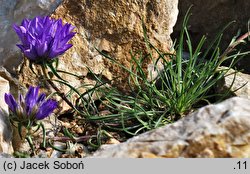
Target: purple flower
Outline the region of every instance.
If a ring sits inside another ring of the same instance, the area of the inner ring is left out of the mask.
[[[32,20],[26,19],[23,20],[20,26],[14,25],[12,26],[19,37],[22,43],[17,45],[28,59],[37,63],[53,59],[62,54],[67,50],[72,47],[72,44],[68,44],[68,42],[76,33],[71,31],[75,28],[70,24],[66,23],[64,26],[61,19],[57,20],[53,19],[47,16],[45,17],[36,17]]]
[[[17,102],[14,98],[12,94],[9,94],[5,93],[5,101],[6,103],[9,107],[11,111],[15,116],[23,118],[40,120],[45,118],[49,116],[57,107],[57,102],[51,99],[45,100],[46,96],[45,93],[40,93],[42,94],[38,95],[39,91],[39,87],[34,87],[30,86],[25,98],[21,95],[19,95],[19,99]]]

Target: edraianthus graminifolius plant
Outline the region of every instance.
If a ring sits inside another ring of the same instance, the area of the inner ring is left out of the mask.
[[[68,23],[63,24],[61,19],[56,20],[51,18],[47,16],[43,17],[38,16],[30,20],[26,19],[23,20],[20,26],[16,25],[12,25],[15,31],[23,44],[16,44],[21,50],[27,58],[33,62],[39,63],[49,61],[64,53],[67,50],[72,47],[72,44],[68,44],[68,42],[76,33],[72,31],[75,27]]]
[[[12,121],[22,122],[26,124],[27,122],[31,121],[31,122],[39,120],[41,120],[47,117],[56,109],[58,105],[56,101],[52,99],[50,99],[46,100],[46,96],[44,92],[39,95],[39,87],[34,87],[30,86],[27,93],[26,92],[25,99],[20,93],[18,101],[16,101],[12,94],[9,94],[5,93],[5,101],[9,108],[12,114],[12,118],[11,116]]]

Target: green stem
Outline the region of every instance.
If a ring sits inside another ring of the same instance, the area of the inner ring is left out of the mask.
[[[90,146],[96,149],[100,147],[99,143],[98,145],[97,145],[93,143],[92,144],[93,139],[91,137],[87,142]]]
[[[53,145],[49,139],[48,142],[49,146],[53,148],[55,150],[60,151],[58,152],[63,152],[63,153],[67,151],[62,149],[61,149]]]
[[[225,61],[225,59],[229,53],[233,51],[235,47],[245,40],[246,38],[250,36],[250,32],[248,32],[246,33],[241,36],[234,42],[227,47],[227,48],[219,58],[219,62],[216,68],[216,70],[218,69],[221,64]]]
[[[28,140],[29,145],[31,148],[33,155],[35,152],[35,151],[32,139],[30,135],[29,136],[29,132],[27,136],[26,137],[27,142]]]
[[[48,76],[46,71],[46,67],[44,63],[42,66],[42,71],[44,76],[46,80],[50,85],[58,94],[71,108],[75,108],[73,104],[69,101],[65,94],[59,90],[56,86],[51,80]]]
[[[228,46],[228,47],[223,53],[220,57],[219,59],[224,59],[229,52],[230,54],[231,50],[232,52],[234,48],[244,40],[248,37],[250,36],[250,32],[248,32],[246,33],[241,36],[232,44]]]
[[[41,128],[42,126],[43,135],[42,148],[46,148],[46,131],[43,123],[40,123]]]

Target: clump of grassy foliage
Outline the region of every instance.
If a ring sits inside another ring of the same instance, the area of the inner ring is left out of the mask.
[[[215,97],[222,100],[227,97],[230,93],[226,91],[224,94],[210,93],[216,83],[224,78],[229,69],[234,66],[237,60],[250,52],[241,52],[233,49],[242,42],[249,36],[249,32],[239,38],[235,37],[226,50],[222,52],[219,47],[224,31],[228,26],[222,29],[208,47],[204,48],[206,40],[205,35],[201,38],[196,48],[194,48],[187,27],[190,14],[189,11],[185,17],[178,41],[173,46],[174,51],[168,52],[162,52],[150,43],[144,24],[143,26],[145,43],[148,49],[141,52],[131,52],[131,67],[125,67],[110,56],[104,53],[99,51],[103,56],[124,69],[129,74],[128,81],[129,90],[125,94],[113,86],[108,85],[101,75],[96,75],[87,67],[91,76],[95,79],[96,84],[84,84],[78,87],[73,86],[59,75],[63,74],[70,75],[82,80],[84,78],[75,74],[57,69],[58,65],[58,59],[51,63],[44,66],[44,74],[46,75],[45,68],[54,75],[50,77],[47,74],[46,79],[56,91],[55,95],[59,95],[73,110],[77,115],[81,115],[83,120],[94,125],[96,129],[97,135],[78,137],[74,135],[66,129],[64,129],[64,135],[73,141],[87,141],[92,147],[97,148],[102,144],[104,137],[112,137],[109,130],[126,132],[129,135],[134,135],[174,122],[184,116],[188,113],[212,101]],[[152,61],[153,70],[158,74],[157,78],[153,78],[152,72],[145,72],[145,63]],[[70,88],[69,92],[65,94],[59,90],[53,82],[57,82]],[[232,63],[227,68],[220,68],[221,64],[228,60]],[[189,59],[183,59],[183,53],[186,46],[188,49]],[[81,93],[81,88],[87,89],[85,93]],[[160,63],[163,68],[158,67]],[[107,111],[104,115],[102,111]],[[73,100],[76,94],[77,98]],[[50,143],[52,147],[54,143]]]
[[[231,67],[235,65],[236,61],[241,57],[249,53],[237,51],[233,49],[249,35],[249,32],[238,39],[234,38],[226,50],[222,53],[219,47],[224,31],[228,26],[222,29],[214,40],[206,49],[203,48],[206,41],[205,35],[201,38],[196,48],[193,48],[187,25],[190,15],[189,11],[185,17],[179,39],[177,43],[174,47],[175,53],[165,53],[160,51],[150,43],[144,26],[144,36],[148,54],[138,53],[131,52],[132,61],[131,68],[127,68],[115,61],[115,59],[106,54],[99,52],[105,57],[124,68],[129,74],[128,83],[131,87],[131,91],[127,92],[131,95],[126,95],[114,87],[108,88],[98,88],[96,90],[104,94],[100,99],[105,107],[113,113],[102,116],[97,114],[93,116],[89,116],[87,120],[95,121],[111,129],[115,130],[124,131],[130,134],[135,135],[141,132],[159,127],[177,120],[194,109],[210,102],[212,98],[217,97],[221,99],[227,97],[229,93],[219,94],[211,93],[211,90],[217,82],[224,78],[225,75]],[[152,80],[144,70],[143,65],[145,60],[151,60],[154,66],[154,70],[158,72],[158,77]],[[184,61],[183,56],[184,48],[185,44],[188,47],[189,59]],[[221,69],[220,65],[227,60],[230,60],[231,64],[225,69]],[[157,51],[158,57],[154,58],[151,53]],[[163,69],[156,66],[162,62]]]

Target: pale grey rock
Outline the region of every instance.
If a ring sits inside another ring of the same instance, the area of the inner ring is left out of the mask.
[[[4,99],[4,95],[5,93],[9,93],[9,82],[5,79],[0,76],[0,152],[6,153],[10,154],[13,153],[12,140],[12,131],[10,123],[8,117],[8,107],[5,103]]]
[[[110,157],[123,158],[143,158],[166,157],[226,157],[249,158],[250,154],[250,100],[238,97],[234,97],[216,105],[209,105],[200,109],[197,111],[172,124],[151,131],[129,139],[127,142],[116,145],[112,145],[94,153],[92,157],[106,158]]]
[[[25,18],[32,18],[38,15],[42,16],[43,15],[48,15],[52,13],[56,7],[60,4],[62,0],[0,0],[0,36],[0,65],[3,65],[10,70],[19,64],[21,60],[21,54],[16,46],[17,42],[19,42],[17,37],[12,28],[13,23],[19,24]]]
[[[4,153],[0,153],[0,158],[13,158],[13,156],[9,155],[11,154]]]
[[[215,88],[215,92],[217,93],[221,93],[221,94],[225,93],[230,89],[231,96],[236,96],[250,99],[250,75],[243,73],[234,71],[236,70],[230,69],[222,80],[218,82]],[[220,67],[225,69],[227,67]]]

